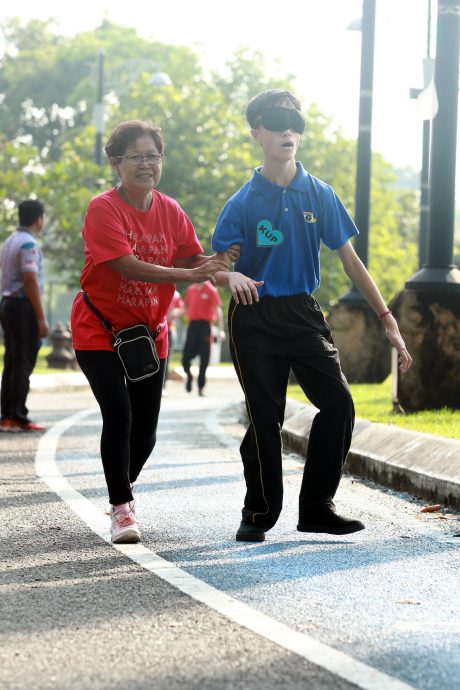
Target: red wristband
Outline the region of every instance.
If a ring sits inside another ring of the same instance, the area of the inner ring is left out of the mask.
[[[381,320],[387,316],[388,315],[392,314],[392,311],[390,310],[386,310],[379,316],[379,320]]]

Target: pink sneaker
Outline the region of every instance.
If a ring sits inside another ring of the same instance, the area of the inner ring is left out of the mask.
[[[128,504],[122,504],[122,506],[117,506],[111,510],[111,541],[114,543],[138,543],[140,540],[140,531]]]

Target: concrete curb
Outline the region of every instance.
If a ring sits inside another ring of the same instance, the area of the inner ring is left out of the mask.
[[[396,489],[410,492],[434,502],[445,504],[460,511],[460,441],[411,431],[394,426],[374,423],[358,419],[354,430],[351,448],[347,460],[346,469],[352,473]],[[317,410],[312,406],[288,399],[284,426],[282,432],[283,443],[291,450],[305,455],[312,422]]]

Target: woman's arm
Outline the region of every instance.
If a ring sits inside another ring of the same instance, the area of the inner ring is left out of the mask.
[[[195,267],[166,267],[148,263],[137,259],[132,254],[107,261],[108,265],[127,279],[156,283],[171,283],[182,282],[197,283],[204,282],[211,279],[217,271],[225,270],[226,266],[221,260],[211,257],[205,262],[200,264]]]
[[[197,255],[176,259],[175,264],[174,262],[175,267],[186,268],[194,268],[202,265],[212,259],[216,259],[221,262],[225,268],[229,268],[231,264],[238,260],[240,253],[240,249],[239,245],[233,245],[225,252],[220,252],[210,256],[202,255]]]
[[[386,336],[390,342],[396,349],[399,355],[399,367],[402,373],[407,371],[411,365],[412,361],[412,357],[407,350],[396,320],[389,310],[377,286],[364,265],[356,253],[351,243],[347,242],[337,250],[343,265],[345,272],[352,282],[360,291],[368,302],[379,318],[384,314],[386,315],[381,319],[385,329]]]

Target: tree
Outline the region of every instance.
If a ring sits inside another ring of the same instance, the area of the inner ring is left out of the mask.
[[[14,19],[2,24],[7,43],[0,70],[0,125],[5,137],[0,143],[1,180],[5,194],[2,213],[3,227],[15,225],[14,203],[33,193],[43,199],[47,207],[47,232],[45,236],[47,256],[54,259],[62,280],[75,287],[83,260],[81,233],[86,207],[92,196],[116,182],[108,164],[99,168],[94,161],[95,130],[92,111],[97,95],[97,62],[100,49],[105,53],[106,134],[121,120],[132,118],[150,119],[161,125],[167,148],[160,190],[176,198],[191,218],[206,252],[210,252],[210,240],[217,216],[226,200],[248,179],[260,158],[260,150],[250,136],[243,112],[250,97],[268,87],[292,89],[293,75],[278,78],[276,66],[268,68],[261,54],[241,47],[220,73],[203,74],[198,55],[188,48],[167,45],[139,37],[135,30],[104,22],[95,32],[84,32],[68,38],[53,34],[52,23],[33,20],[25,25]],[[370,244],[370,266],[388,299],[395,293],[415,267],[415,229],[417,222],[414,193],[393,190],[391,165],[374,155]],[[312,104],[306,113],[307,124],[298,157],[313,174],[331,184],[351,212],[354,206],[355,166],[355,143],[334,128],[331,120]],[[334,252],[322,251],[322,284],[317,295],[326,306],[348,290],[348,281]],[[172,86],[154,87],[150,82],[151,72],[159,69],[170,74]]]
[[[40,196],[41,185],[43,172],[43,167],[39,151],[33,146],[19,140],[9,141],[4,137],[0,137],[0,187],[4,193],[0,207],[0,241],[4,240],[10,231],[15,229],[18,221],[17,212],[17,206],[23,199]]]

